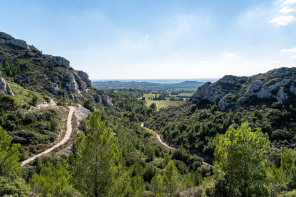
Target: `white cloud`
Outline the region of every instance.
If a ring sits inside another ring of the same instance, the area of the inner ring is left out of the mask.
[[[144,36],[147,38],[149,38],[149,35],[147,34]]]
[[[296,20],[296,18],[294,16],[290,15],[286,16],[280,16],[276,17],[269,22],[272,23],[278,26],[285,26],[289,24],[290,23],[291,23]]]
[[[281,50],[282,53],[296,53],[296,47],[288,49],[286,49],[286,48]]]
[[[283,3],[283,5],[291,5],[296,4],[296,0],[285,0]]]
[[[225,53],[225,56],[230,58],[237,57],[234,53]]]
[[[294,55],[289,58],[296,59],[296,55]]]
[[[295,11],[295,9],[287,7],[284,7],[280,9],[279,12],[285,14],[287,14]]]

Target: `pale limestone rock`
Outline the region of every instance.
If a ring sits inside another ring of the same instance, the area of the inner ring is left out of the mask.
[[[278,92],[276,96],[276,98],[279,102],[283,102],[282,103],[288,99],[288,95],[284,92],[284,88],[282,87],[281,87]]]
[[[20,40],[18,39],[14,39],[12,40],[7,40],[6,43],[13,45],[17,47],[19,47],[25,49],[30,49],[29,45],[25,42],[27,41]]]
[[[4,92],[6,94],[11,95],[9,96],[14,96],[14,94],[10,87],[8,83],[6,83],[4,79],[1,77],[0,78],[0,90]]]
[[[78,71],[78,74],[82,80],[83,81],[85,82],[88,87],[91,87],[91,80],[89,80],[89,78],[88,74],[82,71]]]
[[[70,61],[69,61],[65,58],[58,56],[54,56],[52,59],[54,62],[55,63],[60,66],[63,66],[69,68],[70,66]]]

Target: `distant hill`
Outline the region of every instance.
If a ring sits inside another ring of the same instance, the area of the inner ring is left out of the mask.
[[[92,83],[93,87],[98,89],[109,90],[130,89],[141,89],[151,91],[196,91],[197,87],[198,87],[204,84],[204,82],[192,81],[186,81],[178,83],[174,83],[166,84],[160,83],[142,82],[138,82],[134,81],[130,82],[114,81],[93,81]]]

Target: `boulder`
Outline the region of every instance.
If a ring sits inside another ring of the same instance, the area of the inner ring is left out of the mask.
[[[70,61],[69,61],[66,59],[62,57],[58,56],[54,56],[52,59],[54,63],[55,63],[60,66],[63,66],[69,68],[70,66]]]
[[[64,87],[66,90],[73,91],[78,90],[78,86],[72,73],[65,73],[64,72],[63,79],[65,83],[64,82]]]
[[[0,77],[0,91],[2,91],[6,94],[11,95],[9,96],[14,96],[14,94],[10,87],[8,83],[5,82],[4,78]]]

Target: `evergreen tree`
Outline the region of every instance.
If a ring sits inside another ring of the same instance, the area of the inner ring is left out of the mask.
[[[0,176],[7,176],[16,175],[21,176],[22,172],[21,164],[19,161],[19,150],[20,144],[11,144],[12,138],[7,136],[7,132],[0,126]]]
[[[240,128],[236,129],[229,127],[225,134],[217,136],[217,143],[214,154],[216,159],[214,167],[215,179],[220,181],[220,185],[224,186],[225,196],[268,196],[266,167],[267,163],[266,156],[270,149],[270,143],[267,134],[263,134],[259,127],[256,132],[252,132],[247,123],[243,123]]]
[[[82,134],[76,143],[77,148],[76,157],[74,160],[74,182],[75,186],[83,195],[96,197],[103,196],[123,196],[128,190],[132,189],[128,187],[130,180],[130,173],[126,171],[122,165],[122,157],[121,152],[118,146],[117,138],[113,134],[110,128],[107,128],[105,124],[100,117],[100,111],[96,110],[90,117],[86,124],[87,135],[86,136]]]
[[[173,161],[170,161],[167,165],[164,170],[163,177],[163,182],[166,192],[170,195],[168,196],[173,196],[173,195],[179,188],[181,184],[180,175]]]
[[[7,136],[7,132],[0,126],[0,196],[23,196],[21,197],[29,196],[30,192],[30,188],[21,177],[22,173],[21,163],[19,161],[19,150],[20,144],[11,144],[12,138]]]
[[[63,163],[63,164],[59,162],[55,165],[48,161],[46,164],[41,164],[40,168],[41,168],[39,175],[38,173],[34,174],[30,181],[33,191],[32,191],[34,195],[43,196],[54,196],[58,197],[67,196],[81,196],[81,194],[72,187],[71,182],[70,182],[72,177],[68,170],[64,167],[66,163]]]

